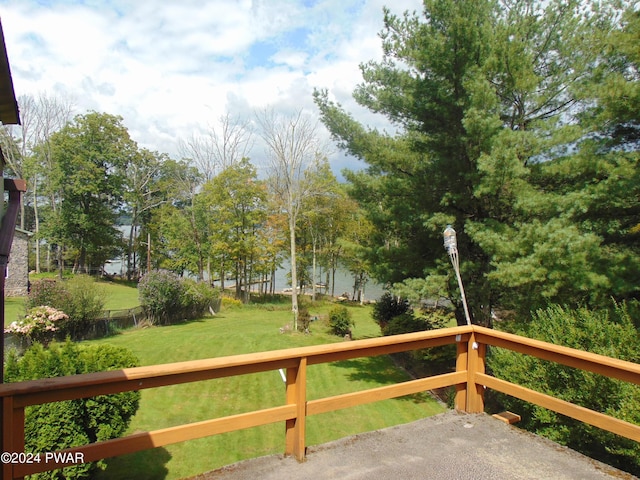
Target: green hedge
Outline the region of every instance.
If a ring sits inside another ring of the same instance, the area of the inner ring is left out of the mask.
[[[125,432],[139,405],[140,392],[124,392],[117,394],[31,406],[27,407],[25,413],[25,451],[32,453],[44,453],[119,437]],[[52,344],[48,349],[36,343],[20,358],[14,350],[9,351],[5,368],[6,382],[15,382],[103,371],[138,366],[138,360],[128,349],[107,345],[84,346],[68,341],[62,344]],[[89,479],[97,468],[103,467],[103,462],[94,462],[34,475],[30,479]]]
[[[635,424],[640,424],[640,387],[630,383],[495,347],[490,349],[487,358],[487,367],[496,377]],[[616,305],[610,310],[590,310],[586,308],[574,309],[556,305],[537,311],[530,322],[510,326],[514,333],[527,337],[636,363],[640,362],[640,346],[637,329],[625,306]],[[522,419],[519,426],[636,475],[640,475],[640,444],[530,403],[503,394],[494,394],[487,399],[489,406],[496,402],[494,409],[507,409],[521,415]]]
[[[68,280],[51,279],[45,278],[33,282],[26,303],[27,310],[37,307],[44,306],[52,307],[65,313],[69,318],[63,322],[58,322],[58,329],[55,336],[62,341],[68,336],[75,340],[83,339],[92,328],[95,321],[100,315],[104,308],[105,300],[105,295],[103,290],[94,278],[84,275],[76,275]]]

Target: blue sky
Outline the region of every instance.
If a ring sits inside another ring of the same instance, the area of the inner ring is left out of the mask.
[[[179,141],[208,133],[225,113],[252,122],[256,111],[269,107],[285,113],[303,109],[310,115],[318,116],[311,95],[314,87],[327,88],[332,96],[364,123],[373,126],[385,126],[382,120],[357,107],[350,95],[361,79],[359,64],[382,56],[378,35],[382,27],[382,7],[388,3],[395,13],[422,9],[420,0],[6,0],[0,0],[0,14],[17,96],[47,94],[72,101],[77,113],[94,110],[122,116],[131,135],[141,146],[180,157]],[[345,167],[357,168],[357,163],[333,149],[330,159],[336,172]],[[258,140],[251,151],[251,159],[258,164],[265,154]]]

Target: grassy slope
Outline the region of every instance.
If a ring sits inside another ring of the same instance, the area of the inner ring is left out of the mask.
[[[133,308],[140,305],[137,288],[134,283],[119,282],[103,281],[99,281],[100,285],[104,288],[105,294],[105,304],[104,309],[107,310],[126,309]]]
[[[104,291],[105,295],[105,303],[104,310],[128,309],[138,306],[139,302],[137,288],[133,287],[129,284],[122,282],[112,282],[100,281],[99,284]],[[24,297],[7,297],[5,300],[5,325],[9,324],[25,314]]]
[[[138,355],[143,365],[155,364],[319,344],[341,340],[328,334],[322,321],[312,324],[312,335],[280,334],[278,329],[289,321],[290,312],[284,307],[271,310],[255,308],[228,309],[215,317],[176,326],[127,331],[120,335],[97,341],[128,347]],[[131,425],[130,432],[145,431],[284,404],[284,383],[277,371],[142,391],[141,406]],[[156,449],[107,461],[109,468],[98,477],[102,479],[177,479],[194,475],[247,458],[282,452],[284,448],[284,426],[279,423]],[[356,433],[408,422],[442,411],[441,407],[427,395],[416,395],[408,398],[385,401],[312,417],[308,419],[307,445],[315,445]],[[310,367],[308,374],[308,395],[310,399],[369,388],[403,380],[406,376],[394,367],[386,356],[369,359],[357,359]],[[379,331],[366,307],[352,307],[355,323],[354,335],[355,339],[376,336]],[[331,306],[310,308],[311,314],[326,314]]]

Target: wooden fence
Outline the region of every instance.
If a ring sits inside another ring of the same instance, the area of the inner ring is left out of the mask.
[[[308,416],[443,387],[456,386],[455,408],[475,414],[484,410],[483,394],[486,386],[640,442],[640,427],[495,378],[485,373],[485,354],[487,346],[492,345],[634,383],[640,385],[640,365],[475,326],[465,326],[432,331],[324,345],[127,369],[121,370],[0,385],[0,397],[2,401],[2,450],[17,455],[24,451],[24,429],[25,407],[32,405],[239,375],[286,369],[286,393],[280,406],[147,432],[61,451],[58,456],[45,463],[4,463],[3,478],[9,479],[70,465],[79,456],[88,462],[222,433],[268,424],[282,422],[284,426],[284,453],[304,460],[306,421]],[[307,367],[311,365],[433,347],[456,343],[457,347],[456,371],[449,373],[356,392],[307,401]]]

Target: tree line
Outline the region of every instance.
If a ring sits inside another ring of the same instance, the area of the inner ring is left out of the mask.
[[[384,57],[361,65],[363,81],[353,93],[359,105],[387,117],[398,133],[375,130],[359,123],[323,89],[313,92],[320,116],[340,148],[368,164],[365,170],[344,172],[348,185],[338,185],[317,139],[316,124],[301,113],[281,118],[269,109],[255,115],[269,162],[267,179],[260,179],[246,154],[253,141],[249,125],[224,115],[208,135],[182,141],[182,159],[137,147],[119,117],[94,111],[71,118],[72,107],[58,98],[20,98],[23,126],[2,128],[1,139],[10,170],[29,181],[22,226],[36,231],[36,269],[71,265],[80,272],[99,267],[124,251],[128,275],[158,267],[224,282],[228,275],[237,279],[237,295],[253,278],[266,278],[287,255],[291,260],[291,285],[312,284],[305,276],[317,264],[330,273],[341,257],[364,282],[369,275],[417,298],[449,297],[462,313],[456,284],[442,246],[442,232],[449,223],[457,229],[462,273],[474,323],[490,325],[495,311],[526,315],[549,304],[600,306],[610,301],[636,299],[640,288],[638,146],[638,16],[634,3],[621,1],[425,0],[422,12],[397,15],[385,8],[381,37]],[[124,243],[116,226],[125,215],[133,229]]]
[[[3,126],[0,137],[9,172],[27,180],[28,190],[24,197],[19,227],[35,231],[35,271],[70,268],[79,273],[101,272],[107,261],[124,257],[125,275],[133,279],[152,269],[166,269],[225,287],[227,278],[234,278],[236,297],[247,300],[250,283],[258,281],[262,292],[274,291],[273,275],[287,256],[291,259],[293,285],[315,285],[322,269],[328,285],[340,259],[358,275],[363,275],[357,260],[359,252],[351,246],[355,222],[361,222],[357,207],[334,176],[318,138],[317,124],[301,112],[290,116],[279,116],[269,109],[257,115],[270,160],[267,178],[261,179],[246,153],[254,135],[245,124],[225,114],[208,135],[180,142],[182,159],[141,148],[131,138],[122,118],[105,113],[89,112],[71,117],[72,107],[61,99],[44,95],[20,98],[22,126]],[[130,226],[128,234],[123,236],[122,224]],[[296,263],[302,265],[296,276]]]
[[[353,93],[359,105],[390,120],[394,133],[362,125],[323,88],[313,93],[322,120],[341,149],[366,163],[367,169],[344,172],[348,185],[338,185],[315,134],[315,124],[302,114],[282,118],[267,110],[257,117],[270,162],[269,176],[261,180],[245,154],[252,139],[245,124],[223,117],[220,130],[183,142],[184,158],[177,160],[136,147],[118,117],[93,112],[70,119],[71,108],[62,102],[44,97],[22,102],[42,110],[18,130],[3,129],[1,139],[10,170],[28,181],[27,206],[22,216],[23,227],[34,228],[48,260],[37,259],[37,266],[69,263],[79,270],[99,266],[119,252],[126,253],[128,274],[160,267],[224,281],[229,273],[236,278],[236,294],[241,298],[249,281],[271,274],[285,255],[290,258],[294,323],[298,315],[296,285],[316,282],[304,276],[318,265],[330,273],[341,258],[363,282],[369,274],[405,298],[417,300],[447,298],[453,302],[459,323],[465,323],[459,290],[442,243],[442,232],[449,223],[457,229],[461,268],[473,323],[491,326],[497,317],[503,329],[639,363],[637,301],[640,296],[640,13],[634,0],[424,0],[422,11],[396,14],[385,8],[381,37],[384,57],[361,64],[363,80]],[[638,387],[523,360],[522,356],[494,350],[488,355],[488,368],[501,378],[639,423]],[[522,413],[524,426],[634,472],[640,472],[639,446],[575,424],[549,412],[512,399],[495,400]],[[123,245],[117,230],[117,219],[127,214],[133,232]],[[415,327],[414,318],[404,312],[391,334]]]

